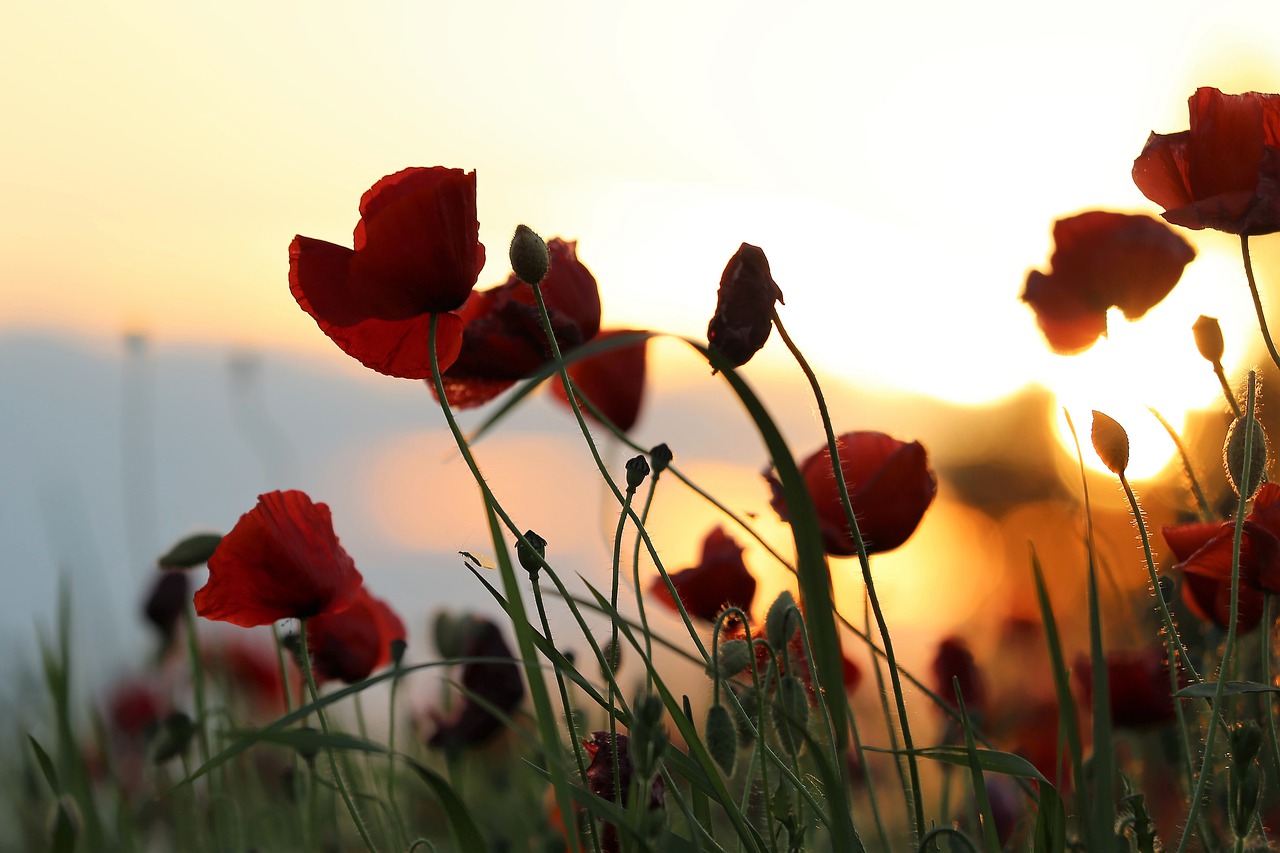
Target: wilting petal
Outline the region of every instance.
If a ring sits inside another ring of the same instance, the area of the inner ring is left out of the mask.
[[[212,620],[225,621],[245,627],[268,624],[285,618],[307,618],[324,613],[340,612],[352,604],[361,585],[361,576],[335,535],[328,505],[314,503],[300,490],[262,494],[255,508],[243,516],[223,539],[208,562],[209,580],[195,595],[196,614]]]
[[[320,615],[309,620],[307,627],[308,648],[317,678],[338,680],[351,684],[365,679],[374,671],[391,663],[391,645],[393,641],[406,639],[406,632],[403,622],[385,602],[372,596],[362,587],[357,597],[350,607],[340,613]]]
[[[699,565],[671,573],[670,578],[687,612],[692,617],[713,623],[726,605],[733,605],[749,612],[755,594],[757,582],[747,569],[742,557],[743,548],[719,526],[704,538]],[[650,590],[656,599],[676,610],[675,604],[664,581],[659,577],[654,580]]]
[[[638,420],[644,391],[646,371],[647,337],[634,342],[573,362],[567,370],[579,394],[601,411],[617,428],[625,432],[630,430]],[[563,385],[557,377],[549,382],[553,398],[567,406],[568,398]],[[621,335],[634,334],[633,330],[609,330],[598,335],[596,340],[606,340]],[[584,413],[593,416],[587,408]]]

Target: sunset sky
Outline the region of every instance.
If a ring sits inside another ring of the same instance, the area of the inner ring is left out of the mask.
[[[703,337],[723,265],[743,240],[764,247],[787,303],[780,311],[791,333],[832,383],[878,394],[913,393],[963,405],[991,403],[1039,382],[1080,418],[1096,407],[1132,426],[1135,472],[1152,473],[1169,460],[1173,446],[1145,412],[1154,405],[1179,427],[1188,409],[1220,407],[1218,385],[1191,343],[1190,326],[1200,313],[1218,316],[1228,337],[1226,369],[1235,378],[1261,355],[1234,237],[1208,232],[1187,233],[1200,254],[1171,296],[1136,324],[1113,318],[1111,338],[1079,358],[1051,355],[1019,296],[1029,268],[1047,269],[1053,220],[1088,208],[1157,213],[1129,178],[1147,134],[1187,128],[1187,98],[1198,86],[1280,92],[1280,5],[1274,2],[1036,3],[590,3],[431,2],[182,4],[128,0],[120,3],[12,4],[0,33],[0,338],[47,333],[116,357],[125,333],[142,333],[159,350],[191,344],[289,357],[320,373],[386,390],[399,382],[368,372],[334,348],[289,295],[287,246],[296,233],[349,245],[361,194],[380,177],[411,165],[444,165],[477,171],[481,240],[489,250],[481,288],[506,279],[506,246],[516,223],[572,239],[601,286],[606,326],[648,327]],[[448,449],[405,431],[369,459],[367,491],[382,483],[393,447],[442,456]],[[1258,272],[1280,307],[1280,237],[1256,240]],[[776,339],[746,371],[765,386],[788,365]],[[394,512],[380,517],[381,534],[409,548],[426,546]],[[4,373],[38,389],[41,365],[8,360]],[[757,468],[723,470],[708,462],[706,476],[730,489]],[[931,536],[974,527],[950,508]],[[679,392],[684,373],[668,364],[669,390]]]

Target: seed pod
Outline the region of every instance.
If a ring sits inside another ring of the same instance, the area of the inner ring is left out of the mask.
[[[1238,495],[1243,491],[1246,499],[1251,498],[1265,479],[1268,456],[1267,436],[1261,423],[1252,418],[1252,442],[1247,451],[1245,446],[1246,420],[1237,418],[1229,429],[1224,448],[1224,464],[1229,482]],[[1241,487],[1246,452],[1249,457],[1249,481],[1243,490]]]
[[[626,480],[628,491],[633,491],[638,489],[650,472],[649,464],[642,454],[628,460],[626,464]]]

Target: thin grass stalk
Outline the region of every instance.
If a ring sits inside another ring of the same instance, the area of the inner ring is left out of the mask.
[[[632,557],[633,577],[638,613],[646,648],[646,655],[651,661],[653,658],[653,635],[648,621],[640,575],[640,552],[642,543],[639,534],[635,537]],[[655,496],[657,484],[662,471],[655,468],[648,482],[645,501],[640,514],[640,524],[644,525],[647,521]],[[646,690],[652,681],[653,673],[646,668],[645,678]]]
[[[611,580],[610,605],[613,611],[617,613],[621,570],[621,549],[627,516],[636,490],[628,483],[621,514],[620,512],[613,542]],[[617,695],[616,671],[621,658],[621,650],[618,644],[619,632],[618,620],[614,619],[611,623],[611,639],[606,665],[613,674],[608,683],[608,698],[610,709],[614,707]],[[613,791],[620,792],[621,771],[620,766],[621,758],[617,743],[617,716],[610,712],[609,721],[613,782]]]
[[[326,746],[325,750],[336,787],[343,800],[361,838],[370,853],[376,853],[377,848],[343,779],[338,766],[335,750]],[[307,640],[307,619],[299,619],[300,625],[299,648],[308,689],[313,703],[318,702],[319,694],[314,677]],[[330,732],[327,716],[321,707],[317,706],[315,710],[323,733],[328,736]]]
[[[889,692],[886,688],[884,676],[879,659],[873,656],[873,667],[882,714],[884,718],[895,770],[903,793],[905,814],[911,815],[911,793],[900,749],[896,728],[893,724],[893,715],[889,703]],[[871,616],[869,602],[864,598],[864,617],[868,637],[871,630]]]
[[[1211,520],[1212,512],[1195,472],[1186,446],[1172,426],[1162,415],[1159,411],[1152,407],[1147,408],[1162,426],[1174,444],[1178,452],[1195,499],[1202,520]]]
[[[912,796],[912,809],[915,837],[919,838],[925,831],[925,820],[919,770],[889,628],[877,595],[865,545],[860,533],[840,461],[838,444],[824,396],[817,378],[801,351],[788,334],[775,308],[772,317],[773,323],[784,343],[795,359],[810,385],[816,401],[826,437],[836,486],[856,550],[868,597],[884,644],[899,726],[907,756]]]
[[[1237,482],[1240,486],[1236,514],[1232,548],[1231,591],[1231,603],[1228,629],[1211,708],[1211,713],[1202,761],[1184,830],[1178,846],[1178,853],[1185,853],[1190,841],[1191,831],[1203,801],[1213,755],[1214,741],[1219,727],[1213,723],[1218,719],[1224,695],[1228,669],[1236,638],[1239,607],[1240,556],[1246,507],[1250,496],[1247,487],[1251,477],[1252,452],[1244,452],[1242,456],[1241,470]],[[1251,370],[1248,375],[1246,398],[1246,416],[1244,422],[1244,447],[1250,450],[1253,446],[1257,374]],[[1241,236],[1247,262],[1247,236]],[[1249,276],[1252,285],[1251,269]]]
[[[1263,683],[1273,688],[1273,677],[1271,673],[1272,655],[1272,641],[1271,628],[1273,615],[1274,595],[1269,592],[1264,592],[1264,600],[1263,617],[1259,634],[1261,642],[1261,659],[1263,671]],[[1277,769],[1280,769],[1280,736],[1278,736],[1274,697],[1269,693],[1259,694],[1265,706],[1268,730],[1271,742],[1274,762]]]

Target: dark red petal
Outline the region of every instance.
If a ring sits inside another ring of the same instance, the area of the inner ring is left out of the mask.
[[[290,248],[290,288],[297,302],[316,322],[320,329],[346,353],[370,368],[387,375],[413,379],[430,379],[429,314],[399,321],[354,318],[350,305],[344,305],[334,288],[326,286],[336,281],[337,251],[348,252],[340,247],[303,237],[296,237]],[[457,357],[462,345],[462,321],[456,313],[439,314],[437,352],[440,369],[445,371]],[[309,295],[315,295],[331,309],[328,314],[319,312]],[[349,325],[338,321],[353,320]]]
[[[1254,498],[1253,505],[1248,518],[1274,535],[1280,536],[1280,486],[1272,482],[1262,483]]]
[[[1197,522],[1187,524],[1163,526],[1161,533],[1180,564],[1187,560],[1220,532],[1224,526],[1220,523],[1214,522]]]
[[[362,217],[355,231],[355,253],[350,266],[353,288],[360,290],[371,316],[386,320],[403,320],[423,314],[448,312],[461,306],[469,294],[484,263],[484,250],[478,239],[475,173],[439,167],[410,169],[385,177],[366,192],[361,202]]]
[[[1183,597],[1188,606],[1196,615],[1225,629],[1230,622],[1231,583],[1210,576],[1192,573],[1183,573]],[[1241,583],[1238,592],[1238,608],[1237,631],[1247,632],[1255,628],[1261,621],[1264,597],[1263,593]]]
[[[364,306],[350,294],[349,263],[354,254],[352,250],[328,242],[298,235],[291,242],[289,251],[290,267],[289,278],[291,291],[302,308],[324,328],[326,324],[342,326],[352,325],[369,318]]]
[[[478,620],[463,649],[463,657],[481,659],[464,665],[461,682],[465,692],[459,708],[451,718],[440,722],[427,744],[432,748],[452,751],[481,744],[496,735],[504,724],[489,708],[495,709],[509,716],[519,706],[524,694],[524,683],[521,676],[521,666],[513,659],[510,649],[497,626],[488,620]],[[472,701],[472,695],[482,701]]]
[[[584,397],[619,429],[625,432],[634,427],[639,415],[645,386],[647,337],[637,341],[572,363],[567,369],[580,397]],[[567,407],[568,397],[558,376],[549,382],[553,398]],[[604,340],[622,335],[633,334],[633,330],[611,330],[599,334],[596,340]],[[587,407],[585,413],[594,417]]]
[[[749,612],[755,593],[757,582],[746,567],[741,555],[743,550],[721,527],[717,527],[704,538],[700,563],[696,566],[671,573],[670,578],[689,616],[713,623],[727,604],[731,604]],[[673,609],[677,609],[664,581],[658,576],[651,585],[651,591],[657,599]]]
[[[709,324],[707,335],[710,348],[718,351],[735,367],[743,365],[765,344],[771,331],[774,303],[783,301],[782,292],[772,278],[768,261],[763,250],[750,244],[743,243],[724,269],[719,287],[715,312]]]
[[[254,509],[242,516],[230,533],[224,537],[208,563],[209,579],[205,586],[195,593],[196,614],[212,620],[227,621],[245,627],[268,624],[283,618],[306,618],[327,612],[340,612],[351,605],[361,585],[361,576],[335,535],[328,506],[314,503],[301,491],[286,491],[261,495]]]
[[[1172,134],[1151,133],[1142,152],[1133,164],[1132,177],[1139,190],[1149,199],[1167,210],[1175,210],[1193,202],[1188,171],[1189,162],[1190,130]]]
[[[1200,200],[1235,192],[1253,193],[1257,184],[1257,170],[1263,154],[1264,143],[1263,118],[1260,96],[1255,93],[1240,95],[1225,95],[1217,89],[1205,87],[1197,90],[1189,100],[1190,123],[1189,180],[1193,198]]]
[[[1106,308],[1087,303],[1068,288],[1058,287],[1053,279],[1038,271],[1029,272],[1022,299],[1032,307],[1035,312],[1038,325],[1053,350],[1060,354],[1071,354],[1088,348],[1107,332]]]
[[[962,638],[951,636],[940,641],[932,666],[936,688],[939,695],[953,707],[959,707],[956,695],[956,683],[959,683],[960,695],[969,711],[980,710],[985,707],[985,691],[982,677],[972,653]]]
[[[357,600],[346,610],[340,613],[317,616],[308,621],[308,645],[317,677],[323,679],[337,679],[349,684],[366,679],[372,672],[388,664],[391,660],[390,647],[393,640],[405,640],[406,634],[403,623],[385,602],[370,595],[362,588]]]

